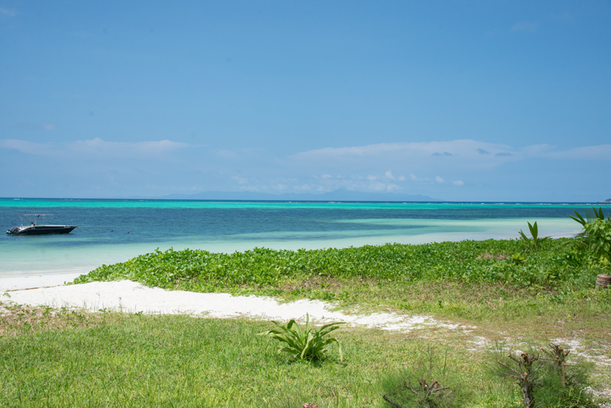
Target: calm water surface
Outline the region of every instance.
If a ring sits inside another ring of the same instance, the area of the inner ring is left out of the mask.
[[[418,243],[465,239],[516,238],[520,229],[527,229],[526,221],[538,221],[541,235],[564,236],[579,233],[579,225],[566,216],[576,210],[582,213],[593,205],[588,204],[504,203],[411,203],[235,202],[146,200],[96,200],[0,199],[0,227],[6,230],[20,223],[19,213],[50,213],[55,215],[45,221],[49,224],[65,224],[78,225],[77,229],[67,235],[35,236],[10,236],[0,233],[0,277],[28,273],[46,273],[93,269],[99,265],[119,262],[156,249],[200,248],[215,252],[234,252],[262,246],[279,249],[342,247],[389,243]],[[601,205],[606,209],[611,209],[610,205]]]

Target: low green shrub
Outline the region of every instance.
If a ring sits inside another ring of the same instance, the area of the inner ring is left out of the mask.
[[[570,245],[576,240],[563,238],[539,242],[537,250],[522,254],[522,243],[517,240],[496,240],[447,242],[417,245],[392,244],[335,249],[305,250],[276,250],[261,248],[229,254],[187,249],[180,251],[156,251],[113,265],[104,265],[76,279],[75,283],[127,279],[162,288],[205,292],[226,291],[232,288],[271,288],[292,285],[297,282],[327,279],[409,282],[421,281],[434,282],[448,281],[497,284],[517,287],[574,288],[592,284],[592,273],[587,266],[587,256]]]
[[[527,408],[552,407],[565,408],[594,408],[598,406],[593,400],[592,395],[586,391],[588,384],[588,367],[583,364],[567,364],[567,359],[569,352],[554,344],[550,344],[548,349],[541,349],[545,358],[535,350],[525,351],[518,354],[510,353],[503,356],[498,350],[495,357],[496,363],[491,371],[494,375],[511,380],[520,388],[523,406]]]
[[[278,352],[285,352],[291,355],[294,359],[313,361],[322,359],[325,355],[327,350],[327,346],[333,343],[337,343],[339,348],[340,362],[344,359],[341,344],[336,338],[328,337],[331,332],[338,329],[343,322],[338,322],[327,324],[318,329],[315,329],[309,326],[309,315],[306,313],[306,323],[303,329],[297,324],[295,320],[290,320],[286,326],[274,321],[271,322],[279,329],[274,329],[258,334],[269,336],[281,343]]]
[[[382,407],[407,408],[459,408],[467,405],[472,398],[472,394],[466,391],[464,384],[454,368],[448,365],[448,351],[441,357],[434,348],[429,348],[421,354],[418,363],[409,368],[390,373],[382,377],[379,385],[381,390]]]

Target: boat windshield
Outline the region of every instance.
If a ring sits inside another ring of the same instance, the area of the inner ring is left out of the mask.
[[[24,224],[24,217],[25,219],[25,224],[34,226],[39,225],[46,225],[45,222],[45,217],[51,217],[54,215],[52,214],[19,214],[19,215],[21,222],[21,226],[25,225]]]

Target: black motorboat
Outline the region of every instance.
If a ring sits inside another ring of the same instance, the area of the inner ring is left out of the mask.
[[[69,233],[78,226],[72,225],[47,225],[44,220],[46,216],[52,216],[52,214],[20,214],[19,217],[27,217],[29,221],[24,227],[23,222],[23,218],[20,226],[16,226],[5,232],[9,235],[37,235],[58,234]],[[39,224],[39,218],[41,221]]]

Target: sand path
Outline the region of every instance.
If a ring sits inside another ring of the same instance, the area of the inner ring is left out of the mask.
[[[224,293],[198,293],[182,291],[171,291],[158,288],[150,288],[138,283],[126,280],[114,282],[96,282],[84,284],[47,287],[5,291],[0,299],[5,302],[9,301],[14,303],[41,306],[83,308],[90,311],[110,310],[134,313],[138,312],[160,314],[181,314],[200,315],[217,318],[243,317],[267,320],[276,320],[285,321],[303,318],[308,314],[313,321],[320,322],[342,321],[354,325],[391,330],[407,331],[416,327],[429,326],[442,326],[452,328],[457,326],[440,323],[430,317],[418,315],[412,316],[399,315],[395,313],[376,313],[365,316],[348,314],[332,310],[332,306],[324,302],[312,300],[299,300],[294,302],[280,303],[272,298],[255,296],[234,296]]]

